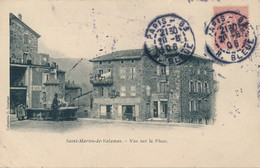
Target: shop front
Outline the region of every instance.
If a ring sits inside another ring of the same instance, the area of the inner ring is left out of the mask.
[[[138,120],[139,116],[140,100],[139,98],[118,98],[114,99],[106,98],[97,98],[95,99],[94,100],[94,106],[95,104],[98,108],[99,118],[106,119],[124,120],[129,121],[134,121]]]

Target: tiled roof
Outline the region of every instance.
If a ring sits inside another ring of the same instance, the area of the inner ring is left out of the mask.
[[[91,59],[90,62],[103,61],[112,60],[116,60],[133,59],[137,59],[141,58],[141,57],[143,54],[143,50],[141,49],[133,49],[129,50],[125,50],[117,51],[101,56]]]
[[[14,15],[15,14],[10,13],[9,17],[10,15],[10,19],[15,19],[16,20],[22,25],[26,28],[31,32],[38,38],[40,37],[40,35],[32,29],[26,24]]]

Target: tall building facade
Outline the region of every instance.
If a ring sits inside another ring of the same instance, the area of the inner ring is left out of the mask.
[[[167,119],[176,122],[188,122],[207,123],[212,121],[214,117],[214,103],[213,99],[215,94],[212,62],[206,59],[196,56],[194,56],[182,65],[168,67],[157,64],[144,54],[143,51],[139,50],[129,50],[119,51],[89,60],[93,63],[93,72],[90,81],[93,86],[93,108],[91,113],[92,117],[100,118],[141,121],[148,119]]]
[[[50,63],[48,54],[38,53],[38,40],[41,36],[22,21],[22,15],[19,14],[17,17],[10,12],[10,19],[9,23],[10,29],[10,100],[11,112],[18,104],[22,104],[30,108],[36,108],[51,107],[52,100],[55,93],[58,93],[60,97],[65,97],[65,72],[59,69],[55,62]]]

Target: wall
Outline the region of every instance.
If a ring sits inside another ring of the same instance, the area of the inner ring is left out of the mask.
[[[181,91],[182,89],[181,98],[182,111],[181,118],[182,116],[182,121],[187,122],[198,122],[199,119],[202,118],[201,122],[205,122],[205,119],[209,119],[212,115],[212,107],[214,106],[213,97],[215,93],[214,87],[213,72],[212,62],[204,59],[193,57],[187,61],[182,67],[181,72]],[[208,92],[203,91],[204,87],[202,87],[202,91],[200,93],[197,89],[197,84],[198,80],[204,86],[204,82],[208,82]],[[195,101],[196,106],[196,110],[194,111],[190,111],[189,106],[189,104],[191,100]],[[189,90],[189,81],[193,81],[193,83],[196,83],[194,92],[190,93]],[[202,100],[201,109],[198,109],[198,100]],[[205,73],[206,70],[206,75]]]
[[[10,19],[10,56],[11,62],[17,63],[21,63],[26,64],[23,59],[23,55],[25,52],[28,53],[28,59],[31,59],[33,64],[34,62],[34,56],[35,58],[38,54],[37,55],[38,49],[38,39],[36,36],[23,26],[14,19]],[[28,34],[29,38],[29,42],[28,44],[24,44],[24,34]]]
[[[93,67],[93,72],[94,74],[98,74],[98,72],[101,68],[104,72],[104,73],[108,72],[108,69],[112,69],[113,85],[110,86],[93,86],[93,95],[94,99],[96,99],[100,97],[99,92],[100,88],[103,87],[104,89],[104,96],[101,98],[109,98],[110,100],[109,94],[112,90],[116,90],[115,91],[120,93],[120,89],[122,85],[126,87],[126,96],[121,99],[128,98],[133,98],[142,97],[141,84],[141,63],[140,59],[136,59],[133,63],[131,60],[123,60],[122,64],[121,60],[111,61],[110,63],[107,61],[102,61],[102,65],[98,62],[93,62],[94,66]],[[92,112],[94,117],[98,117],[100,114],[100,104],[95,103],[94,105],[93,112]],[[125,67],[126,69],[126,75],[125,79],[121,79],[120,76],[120,67]],[[130,96],[130,87],[132,86],[136,86],[136,96]],[[130,68],[133,68],[131,67],[135,67],[135,78],[131,79],[130,76]],[[114,111],[114,118],[121,118],[117,116],[118,110],[115,106]],[[125,105],[123,101],[121,105]],[[134,105],[138,105],[139,107],[139,104],[131,104]]]

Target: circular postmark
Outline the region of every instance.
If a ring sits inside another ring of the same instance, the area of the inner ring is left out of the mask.
[[[179,16],[175,14],[168,14],[162,15],[157,17],[151,21],[146,30],[145,34],[146,40],[144,46],[144,52],[152,59],[156,62],[163,65],[170,64],[178,65],[183,63],[189,59],[192,55],[195,49],[195,38],[192,30],[188,22]]]
[[[205,32],[206,36],[206,53],[218,62],[223,63],[233,63],[240,62],[244,60],[250,56],[254,49],[256,44],[257,39],[253,27],[249,23],[247,17],[237,12],[231,11],[227,11],[218,14],[214,16],[209,24],[206,28]]]

